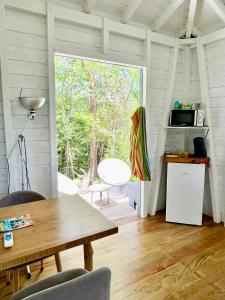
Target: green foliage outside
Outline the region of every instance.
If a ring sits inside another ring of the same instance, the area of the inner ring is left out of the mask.
[[[93,180],[96,175],[96,166],[103,158],[114,157],[121,159],[129,164],[130,138],[131,116],[135,110],[140,104],[140,70],[136,68],[112,64],[103,63],[60,56],[55,56],[56,90],[57,105],[56,108],[58,153],[59,171],[72,179],[74,179],[83,174],[87,174]]]

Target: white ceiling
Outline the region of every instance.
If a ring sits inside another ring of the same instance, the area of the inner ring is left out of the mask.
[[[88,13],[105,16],[124,23],[136,25],[169,35],[179,37],[188,35],[187,32],[187,23],[190,26],[192,35],[196,36],[214,31],[225,27],[225,0],[63,0],[65,6],[73,6],[77,9]],[[192,10],[189,11],[190,7]]]

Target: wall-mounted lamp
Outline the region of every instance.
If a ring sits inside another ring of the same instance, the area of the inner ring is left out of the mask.
[[[23,136],[23,132],[25,129],[27,125],[30,120],[34,120],[36,113],[36,111],[42,108],[45,103],[45,98],[43,97],[22,97],[22,90],[21,88],[20,95],[18,98],[23,107],[30,111],[27,115],[27,118],[20,132],[16,141],[7,156],[8,172],[8,194],[10,191],[10,172],[9,161],[17,145],[18,145],[20,153],[21,163],[21,186],[23,191],[24,189],[25,184],[24,180],[24,176],[26,179],[26,188],[31,190],[28,172],[27,159],[27,155],[25,137]],[[25,175],[24,172],[24,168],[25,170]]]
[[[9,160],[17,145],[18,144],[23,132],[25,129],[27,125],[30,120],[34,120],[36,113],[36,111],[42,108],[45,103],[45,98],[43,97],[23,97],[21,96],[22,92],[22,90],[21,88],[20,95],[18,98],[23,107],[29,110],[30,111],[27,115],[27,119],[23,127],[18,136],[18,138],[11,150],[7,156],[7,160]]]
[[[41,109],[45,102],[45,98],[41,97],[21,97],[21,96],[18,98],[20,102],[24,107],[25,108],[29,110],[30,112],[27,117],[29,116],[30,117],[29,119],[33,120],[36,114],[36,111],[40,109]]]

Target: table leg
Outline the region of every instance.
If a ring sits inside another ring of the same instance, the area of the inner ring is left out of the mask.
[[[41,262],[41,266],[40,271],[42,272],[44,269],[44,260],[42,258]]]
[[[55,260],[57,271],[58,272],[62,272],[62,266],[61,262],[60,255],[58,252],[56,255],[55,253]]]
[[[83,245],[84,249],[84,265],[86,270],[91,271],[93,270],[93,253],[94,253],[91,243],[87,243]]]
[[[17,293],[19,290],[19,268],[16,268],[12,270],[13,280],[13,294]]]
[[[11,273],[11,271],[9,270],[10,271],[6,271],[6,275],[7,285],[11,284],[10,283],[11,277],[10,279],[11,275],[10,277]]]
[[[108,205],[109,203],[109,191],[107,191],[108,199]]]
[[[103,202],[102,190],[101,192],[100,190],[100,208],[102,208]]]

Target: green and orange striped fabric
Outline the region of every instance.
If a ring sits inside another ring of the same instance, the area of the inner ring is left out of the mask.
[[[150,181],[151,179],[150,165],[149,160],[147,148],[146,127],[145,112],[145,108],[141,106],[134,112],[134,113],[131,118],[132,119],[131,136],[131,142],[130,157],[132,172],[132,174],[140,179],[140,181]]]

